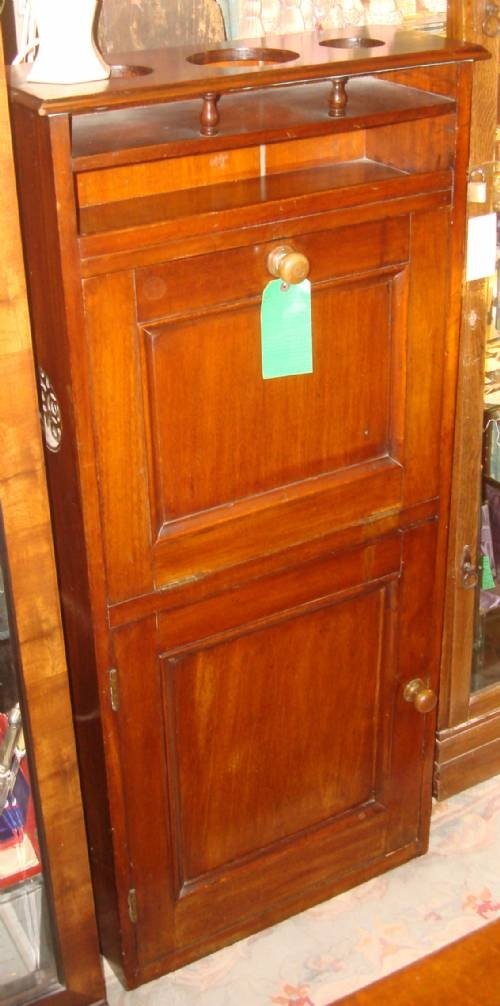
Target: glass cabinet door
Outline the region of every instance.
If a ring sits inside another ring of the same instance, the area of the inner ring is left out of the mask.
[[[59,987],[55,958],[50,917],[43,872],[42,841],[37,822],[36,800],[21,688],[15,630],[15,616],[12,603],[2,529],[0,527],[0,1002],[13,1006],[43,996]]]
[[[497,336],[493,309],[495,264],[488,259],[485,278],[462,277],[461,329],[455,423],[455,439],[452,463],[452,482],[441,659],[441,676],[435,751],[434,794],[441,801],[500,772],[500,662],[498,658],[499,624],[494,606],[487,607],[484,592],[493,589],[480,553],[480,515],[486,500],[486,484],[483,480],[485,411],[500,404],[500,354],[489,345],[485,386],[483,363],[487,337]],[[447,34],[478,42],[491,53],[474,78],[468,170],[467,222],[498,210],[498,105],[499,37],[480,7],[457,0],[447,0]],[[468,270],[485,274],[483,253],[488,245],[471,227],[472,264],[480,259],[484,268]],[[493,578],[496,586],[500,583],[500,559]]]
[[[500,311],[497,273],[496,292],[492,283],[492,297],[493,305],[487,330],[485,365],[483,448],[479,529],[479,579],[476,602],[471,688],[473,694],[483,689],[500,684]],[[495,209],[500,209],[500,180],[499,165],[495,162],[493,174],[495,191]],[[500,261],[498,256],[500,245],[499,235],[497,230],[497,267]]]

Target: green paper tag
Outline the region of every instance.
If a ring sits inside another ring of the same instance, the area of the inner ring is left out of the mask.
[[[263,292],[261,311],[262,374],[264,379],[313,373],[311,307],[311,282],[306,278],[302,283],[287,286],[279,280],[270,281]]]
[[[492,573],[489,558],[486,554],[481,557],[481,589],[486,590],[495,588],[495,582]]]

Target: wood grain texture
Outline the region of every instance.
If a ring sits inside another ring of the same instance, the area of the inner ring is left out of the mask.
[[[463,1006],[475,1006],[479,1003],[494,1004],[497,1000],[500,975],[500,923],[496,921],[484,926],[480,930],[386,978],[381,981],[336,1001],[334,1006],[394,1006],[423,1006],[444,1001],[458,1002]]]
[[[182,958],[171,943],[174,933],[185,941],[184,959],[213,944],[223,923],[226,939],[255,929],[252,909],[258,889],[261,912],[278,919],[307,900],[307,889],[318,882],[328,861],[334,865],[329,890],[341,890],[361,854],[366,870],[385,846],[387,866],[394,860],[383,836],[388,828],[398,837],[396,856],[412,855],[416,819],[400,811],[402,790],[419,818],[420,779],[414,774],[412,752],[432,736],[432,723],[419,716],[403,701],[397,675],[429,670],[428,649],[411,637],[433,574],[424,568],[433,522],[410,535],[401,558],[398,535],[364,551],[319,563],[261,584],[259,611],[254,588],[215,598],[198,609],[180,609],[165,619],[159,648],[164,650],[160,663],[154,657],[154,620],[125,627],[115,633],[115,649],[120,672],[123,710],[119,718],[125,772],[131,791],[148,775],[147,800],[159,820],[169,821],[168,833],[156,828],[151,836],[148,815],[131,814],[129,822],[141,919],[138,935],[142,973],[151,976]],[[366,635],[363,650],[353,644],[352,612],[362,615]],[[346,748],[351,749],[349,778],[330,769],[346,756]],[[142,744],[140,708],[151,726],[147,744]],[[397,647],[395,629],[403,597],[406,611]],[[335,727],[340,703],[345,703],[346,730]],[[356,734],[348,728],[356,705],[360,714]],[[321,784],[316,779],[317,758],[326,759]],[[341,590],[325,596],[342,572]],[[406,585],[398,576],[402,558],[407,572]],[[151,757],[159,769],[148,774]],[[374,634],[378,664],[374,668]],[[157,704],[163,692],[162,716]],[[251,744],[256,730],[260,742]]]
[[[489,53],[481,46],[423,32],[395,32],[393,27],[380,27],[378,37],[385,42],[383,47],[325,49],[316,33],[280,37],[280,46],[293,54],[291,60],[278,63],[266,60],[242,61],[228,73],[227,66],[211,62],[194,65],[189,59],[194,55],[192,46],[170,47],[166,61],[163,49],[149,49],[146,58],[137,53],[122,54],[132,67],[142,67],[146,72],[112,76],[103,89],[102,84],[89,83],[65,86],[63,91],[52,85],[30,83],[27,79],[27,67],[11,67],[9,75],[16,101],[45,115],[63,113],[78,115],[88,112],[149,106],[156,103],[194,99],[201,114],[203,94],[210,93],[224,96],[249,90],[256,91],[285,82],[292,84],[310,82],[342,76],[356,77],[414,67],[423,61],[430,66],[437,66],[440,79],[439,94],[443,89],[441,64],[485,60]],[[349,101],[345,113],[349,118]]]
[[[102,0],[100,19],[98,25],[98,38],[104,52],[111,55],[116,52],[123,52],[194,43],[212,44],[224,40],[226,32],[221,9],[215,0],[131,0]]]
[[[0,322],[0,362],[2,377],[0,412],[2,451],[0,462],[0,497],[5,527],[27,713],[32,761],[39,797],[45,873],[51,901],[54,934],[60,955],[60,982],[67,989],[54,997],[62,1004],[99,1002],[105,998],[98,948],[72,722],[40,432],[23,263],[4,74],[2,69],[0,84],[0,122],[2,131],[0,211],[2,244]]]
[[[351,130],[359,131],[365,121],[378,126],[420,119],[420,130],[432,129],[429,118],[442,118],[454,112],[453,98],[392,84],[376,75],[350,79],[346,114],[338,121],[327,116],[330,83],[312,81],[307,88],[295,85],[269,93],[256,90],[246,94],[224,94],[219,104],[220,119],[218,133],[209,139],[200,135],[201,102],[181,102],[174,107],[162,104],[140,109],[98,111],[92,116],[75,117],[73,124],[74,167],[83,170],[136,163],[135,173],[154,182],[154,171],[144,165],[160,158],[170,159],[187,153],[212,155],[218,150],[224,151],[218,162],[212,162],[212,177],[216,177],[215,168],[224,181],[222,170],[227,162],[231,170],[231,152],[234,147],[240,148],[233,157],[242,159],[246,147],[259,143],[265,137],[271,159],[275,145],[290,152],[290,139],[312,136],[329,138],[330,154],[325,160],[346,160],[336,150],[355,138],[348,136]],[[407,144],[412,165],[425,151],[432,158],[434,152],[423,140],[414,151],[415,143]],[[312,162],[319,162],[319,145]],[[287,128],[287,141],[283,141],[283,125]],[[161,171],[161,165],[156,163],[155,172]],[[179,180],[183,176],[179,162]],[[171,183],[178,180],[176,171]]]
[[[208,67],[195,80],[182,52],[172,53],[169,78],[152,53],[153,74],[130,87],[111,83],[104,108],[97,93],[13,93],[21,179],[31,185],[30,150],[39,152],[40,182],[24,199],[25,240],[32,269],[35,338],[40,356],[51,360],[69,406],[70,441],[50,470],[60,568],[95,874],[109,904],[99,904],[103,947],[135,986],[426,850],[428,835],[435,716],[421,715],[405,696],[405,685],[416,677],[436,691],[443,597],[443,569],[458,342],[457,317],[452,300],[464,250],[451,221],[462,221],[472,49],[440,39],[429,40],[422,70],[421,38],[405,43],[393,38],[379,62],[349,54],[339,61],[359,76],[375,66],[399,78],[353,84],[351,111],[333,125],[315,98],[331,74],[331,61],[308,36],[300,40],[301,62],[262,70],[260,96],[239,92],[254,79],[250,68],[230,74]],[[264,381],[260,361],[260,308],[269,252],[289,243],[310,262],[314,365],[313,372]],[[190,123],[202,83],[219,81],[231,112],[207,149]],[[160,105],[166,108],[170,135],[157,135]],[[344,157],[328,157],[328,142],[339,134]],[[99,742],[84,725],[90,708]],[[266,176],[263,150],[274,144]],[[274,114],[292,97],[283,122]],[[405,90],[402,66],[411,70]]]
[[[88,553],[85,546],[86,534],[97,542],[101,532],[97,488],[92,477],[94,451],[92,421],[88,407],[88,377],[85,354],[69,337],[82,329],[82,298],[77,251],[73,181],[68,157],[69,127],[64,117],[34,123],[21,107],[13,110],[17,177],[27,179],[21,206],[37,362],[51,377],[63,416],[64,432],[59,453],[47,452],[46,463],[53,526],[59,530],[55,537],[65,641],[72,677],[72,698],[87,826],[92,835],[90,851],[101,936],[105,932],[107,947],[113,947],[119,960],[121,946],[131,928],[126,903],[120,921],[115,886],[115,873],[127,877],[128,861],[125,833],[118,826],[111,827],[107,780],[110,774],[115,780],[113,791],[121,806],[121,783],[111,707],[105,702],[100,712],[99,691],[107,686],[107,672],[112,660],[105,623],[105,571],[99,551]],[[26,220],[37,222],[26,243]],[[109,721],[106,731],[101,730],[100,714]],[[104,683],[98,681],[96,668],[102,668]],[[76,451],[83,462],[80,469],[75,461]],[[63,260],[69,268],[60,268]],[[61,217],[55,212],[61,206]]]
[[[484,357],[487,319],[491,301],[491,283],[485,279],[464,284],[462,277],[461,342],[457,396],[457,415],[453,463],[453,483],[449,541],[445,624],[444,631],[435,791],[438,798],[448,796],[484,778],[499,768],[498,758],[492,758],[490,748],[482,756],[476,721],[473,725],[468,756],[463,761],[459,772],[456,765],[446,766],[447,745],[443,742],[448,730],[478,718],[469,705],[474,630],[475,590],[464,589],[460,578],[464,547],[469,546],[475,562],[478,537],[483,419]],[[486,175],[491,180],[498,111],[499,40],[486,37],[481,29],[484,12],[480,3],[452,0],[448,5],[448,31],[481,41],[492,57],[474,70],[470,147],[468,169],[486,163]],[[469,205],[469,215],[485,212],[492,203],[493,193],[491,183],[488,188],[489,205]],[[486,713],[484,743],[489,745]]]

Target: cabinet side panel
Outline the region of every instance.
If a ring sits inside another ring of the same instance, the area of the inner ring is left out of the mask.
[[[0,426],[2,445],[0,464],[0,500],[7,533],[11,585],[13,589],[16,625],[10,627],[17,637],[24,696],[23,720],[29,738],[30,768],[34,768],[41,811],[37,817],[45,842],[43,868],[52,896],[52,915],[59,955],[59,976],[69,991],[60,995],[73,996],[82,1003],[102,1001],[104,994],[99,958],[66,672],[44,468],[38,421],[29,324],[3,66],[0,73],[0,124],[3,136],[1,152],[0,229],[2,241],[0,331],[0,365],[2,376],[2,394],[0,398]],[[61,793],[64,793],[64,815],[61,811]],[[9,906],[3,905],[4,918],[8,917]],[[71,845],[65,840],[70,829]]]
[[[90,839],[90,850],[95,896],[99,915],[110,935],[111,944],[118,956],[119,931],[110,838],[111,831],[104,752],[100,719],[91,597],[78,465],[75,411],[67,334],[68,323],[63,282],[62,250],[58,230],[48,122],[15,105],[12,110],[18,184],[23,192],[21,216],[36,363],[50,378],[62,415],[62,438],[58,452],[46,451],[46,464],[52,520],[55,532],[55,546],[64,631],[87,828]],[[80,300],[76,296],[72,309],[77,309]]]

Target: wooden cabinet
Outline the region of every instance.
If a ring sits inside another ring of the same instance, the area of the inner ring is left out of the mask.
[[[0,36],[0,121],[3,137],[1,152],[0,233],[2,240],[0,326],[0,363],[2,386],[0,401],[0,430],[2,445],[0,460],[0,997],[4,1006],[19,1006],[34,1001],[69,1006],[104,1003],[105,993],[97,937],[64,650],[36,394],[10,132],[2,44]]]
[[[50,386],[48,466],[63,608],[102,946],[132,985],[161,973],[425,851],[428,832],[453,424],[471,75],[481,48],[421,34],[382,29],[361,44],[302,35],[280,40],[286,53],[228,47],[207,56],[188,49],[139,54],[143,69],[98,88],[55,89],[23,83],[21,71],[12,73],[12,108],[38,364]],[[311,289],[313,371],[263,379],[261,356],[261,302],[277,252],[284,248],[308,267]]]
[[[443,799],[500,771],[500,668],[495,659],[491,667],[491,650],[486,677],[480,673],[481,654],[486,636],[496,636],[489,615],[485,634],[485,614],[479,615],[480,602],[478,586],[480,509],[483,494],[481,486],[485,417],[485,408],[500,401],[491,382],[498,376],[491,373],[491,357],[498,357],[498,343],[490,353],[488,381],[485,385],[485,347],[493,336],[491,306],[495,295],[493,277],[468,281],[465,285],[462,303],[461,336],[449,543],[447,566],[447,579],[435,774],[435,794]],[[486,185],[486,202],[468,204],[469,218],[500,208],[495,174],[498,170],[498,144],[494,144],[498,118],[498,82],[500,45],[494,18],[483,18],[480,8],[452,1],[449,6],[450,30],[482,42],[490,50],[491,58],[476,66],[471,126],[470,169],[483,165]]]

